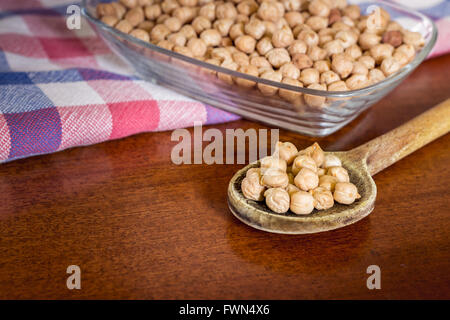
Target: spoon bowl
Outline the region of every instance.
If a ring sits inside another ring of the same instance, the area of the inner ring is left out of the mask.
[[[230,181],[228,188],[228,204],[233,215],[246,224],[260,230],[276,233],[287,234],[304,234],[320,232],[336,229],[349,225],[358,221],[369,215],[374,209],[377,192],[377,188],[372,176],[404,157],[441,136],[448,133],[450,129],[450,98],[444,102],[401,126],[355,149],[345,152],[326,152],[326,154],[333,154],[340,158],[343,167],[348,171],[351,182],[356,185],[361,196],[362,197],[350,205],[344,205],[337,203],[331,208],[326,210],[314,210],[310,215],[297,215],[289,211],[284,214],[279,214],[272,211],[262,202],[246,199],[241,191],[241,183],[249,169],[260,166],[259,160],[250,164],[237,172]]]

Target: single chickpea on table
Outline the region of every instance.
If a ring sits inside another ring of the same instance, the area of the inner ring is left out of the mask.
[[[121,0],[114,2],[97,4],[97,17],[104,23],[136,38],[202,61],[271,81],[322,91],[345,91],[359,89],[379,82],[396,73],[413,60],[417,53],[424,45],[424,38],[420,33],[407,30],[395,21],[391,21],[389,13],[381,8],[377,29],[371,29],[368,15],[363,15],[358,5],[349,5],[346,0],[235,0],[215,1],[193,0]],[[247,90],[258,90],[265,96],[278,95],[285,100],[296,104],[301,99],[311,107],[323,107],[326,99],[321,96],[297,93],[248,80],[241,80],[218,72],[208,72],[231,85],[236,85]],[[232,49],[240,54],[217,57],[215,49]]]
[[[296,146],[289,142],[278,142],[274,154],[259,160],[260,167],[249,169],[241,183],[241,189],[246,199],[257,201],[264,201],[269,209],[275,213],[284,214],[290,210],[293,214],[300,215],[310,214],[315,210],[326,210],[332,208],[336,203],[350,205],[360,198],[356,185],[350,182],[349,174],[338,157],[331,154],[325,154],[317,143],[303,150],[298,150]]]

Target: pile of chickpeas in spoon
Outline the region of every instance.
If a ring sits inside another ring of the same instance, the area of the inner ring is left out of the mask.
[[[299,151],[295,145],[289,142],[278,142],[274,154],[259,161],[261,167],[249,169],[241,184],[241,189],[246,200],[265,201],[266,205],[275,213],[285,213],[289,211],[298,215],[306,215],[312,213],[314,209],[325,210],[333,207],[335,202],[348,205],[360,198],[357,188],[350,180],[348,173],[337,156],[330,154],[325,154],[318,144],[316,143],[305,149]]]

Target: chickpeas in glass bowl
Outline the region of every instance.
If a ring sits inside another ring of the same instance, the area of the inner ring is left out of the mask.
[[[205,103],[259,122],[316,137],[329,135],[343,127],[395,88],[427,57],[436,42],[437,30],[433,22],[422,14],[392,3],[383,1],[369,1],[353,6],[345,0],[124,0],[115,1],[84,0],[82,12],[97,32],[113,50],[133,67],[138,76]]]

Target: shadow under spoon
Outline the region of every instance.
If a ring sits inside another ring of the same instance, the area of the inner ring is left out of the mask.
[[[340,158],[343,166],[348,170],[351,182],[356,185],[362,197],[351,205],[343,205],[336,203],[331,209],[319,211],[315,210],[309,215],[296,215],[289,211],[285,214],[278,214],[271,211],[264,203],[246,199],[241,190],[241,182],[249,168],[259,167],[259,161],[250,164],[237,172],[232,178],[228,187],[228,202],[230,210],[240,220],[250,226],[265,231],[286,234],[303,234],[321,232],[340,228],[356,222],[370,214],[374,208],[377,192],[377,188],[372,176],[434,140],[450,132],[450,99],[447,100],[429,110],[399,127],[356,148],[346,152],[327,152],[327,154],[334,154]]]

